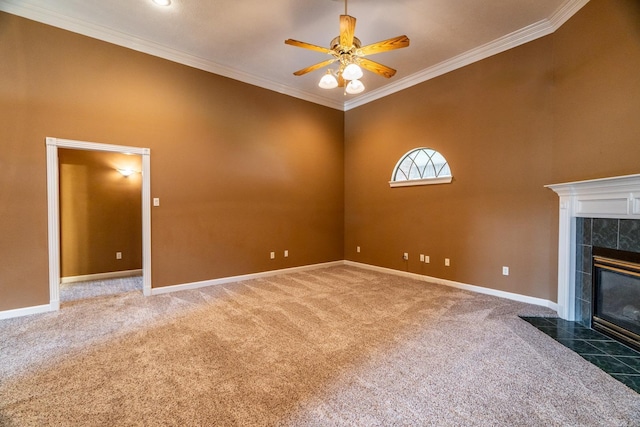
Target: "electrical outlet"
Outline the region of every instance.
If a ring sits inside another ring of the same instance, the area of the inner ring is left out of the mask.
[[[404,253],[403,255],[403,259],[406,260],[410,259],[409,258],[409,257],[408,253]]]
[[[275,259],[275,252],[270,252],[270,259]]]
[[[361,250],[360,246],[357,246],[356,248],[356,252],[359,253],[361,252]]]
[[[288,250],[285,250],[284,253],[284,257],[288,257],[289,255]]]
[[[430,256],[426,255],[425,254],[424,261],[426,263],[430,263]]]
[[[446,266],[450,266],[450,260],[449,258],[445,258],[444,261],[444,265]]]
[[[122,252],[116,252],[116,259],[120,260],[121,258],[122,260]]]
[[[507,266],[503,266],[502,269],[502,273],[504,276],[508,276],[509,274],[509,267]]]
[[[420,262],[424,262],[425,257],[424,254],[420,254]]]

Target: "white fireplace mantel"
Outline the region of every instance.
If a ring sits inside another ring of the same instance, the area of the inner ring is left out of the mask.
[[[568,320],[576,320],[575,303],[575,288],[576,234],[574,218],[579,217],[599,218],[640,219],[640,174],[548,185],[544,186],[556,192],[560,196],[559,209],[558,283],[558,315],[562,318]]]

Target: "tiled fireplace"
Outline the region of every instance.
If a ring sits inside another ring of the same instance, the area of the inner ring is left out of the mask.
[[[640,174],[616,177],[551,185],[546,186],[560,195],[559,224],[558,288],[558,314],[562,319],[579,322],[588,327],[591,323],[592,289],[592,250],[594,246],[640,253]]]
[[[590,327],[592,312],[592,288],[593,284],[592,271],[593,265],[592,261],[593,247],[612,249],[640,253],[640,219],[582,218],[577,216],[575,220],[576,240],[575,299],[575,320],[585,326]]]

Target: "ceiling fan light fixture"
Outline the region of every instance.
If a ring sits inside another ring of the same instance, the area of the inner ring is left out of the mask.
[[[364,84],[359,80],[358,79],[354,79],[349,82],[346,87],[345,91],[349,94],[357,94],[363,92],[365,88]]]
[[[354,63],[350,63],[352,64],[347,65],[343,71],[342,73],[342,77],[346,80],[353,81],[353,80],[357,80],[363,77],[363,72],[361,68],[356,64]]]
[[[152,0],[156,5],[163,6],[168,6],[171,4],[171,0]]]
[[[363,46],[360,40],[355,36],[356,18],[347,14],[347,0],[345,0],[345,10],[344,15],[340,15],[340,32],[338,36],[331,40],[329,48],[291,39],[286,39],[285,44],[319,52],[330,56],[330,58],[294,72],[294,76],[302,76],[308,73],[328,66],[335,63],[339,65],[338,70],[329,70],[319,83],[319,88],[328,89],[337,87],[344,88],[346,94],[358,94],[366,89],[359,79],[363,77],[363,68],[388,79],[396,75],[396,70],[382,64],[369,60],[366,56],[407,47],[410,42],[406,35],[399,36]]]
[[[332,89],[337,87],[338,86],[338,82],[334,75],[332,74],[330,70],[328,70],[326,74],[322,77],[318,85],[320,88],[325,89]]]

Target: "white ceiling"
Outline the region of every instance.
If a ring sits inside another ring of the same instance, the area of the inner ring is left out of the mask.
[[[324,70],[318,70],[300,77],[293,76],[294,71],[327,59],[325,54],[283,44],[285,39],[290,38],[326,47],[339,32],[339,15],[344,13],[344,0],[173,0],[170,7],[159,7],[150,0],[0,0],[0,10],[192,66],[258,86],[342,110],[350,109],[468,64],[551,33],[589,1],[587,0],[349,0],[348,14],[357,18],[355,34],[365,45],[404,34],[410,38],[412,44],[406,48],[370,56],[373,60],[399,70],[393,78],[387,79],[366,71],[362,80],[367,89],[359,95],[345,95],[342,89],[324,90],[316,86]]]

